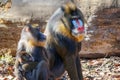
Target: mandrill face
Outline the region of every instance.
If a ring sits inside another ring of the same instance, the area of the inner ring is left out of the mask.
[[[70,19],[71,26],[70,24],[71,35],[75,37],[75,39],[79,42],[83,40],[84,38],[85,29],[84,28],[84,23],[80,16],[81,15],[79,15],[75,14],[77,15],[72,15]]]
[[[65,12],[64,17],[65,15],[68,22],[68,28],[69,28],[72,35],[72,36],[77,37],[82,36],[80,37],[84,36],[85,29],[84,28],[84,21],[82,13],[76,6],[74,3],[71,2],[67,3],[67,4],[63,6]]]
[[[71,23],[71,27],[70,25],[71,31],[73,36],[78,36],[82,34],[84,34],[84,24],[82,20],[81,21],[80,17],[76,16],[73,16],[73,19],[72,17],[70,21]]]

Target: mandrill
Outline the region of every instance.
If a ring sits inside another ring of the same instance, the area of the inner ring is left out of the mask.
[[[39,30],[39,28],[31,26],[29,23],[27,26],[26,24],[22,30],[20,39],[18,43],[17,51],[16,55],[16,59],[14,67],[15,67],[15,71],[14,72],[17,80],[48,80],[49,76],[49,68],[48,64],[49,65],[47,52],[45,48],[44,49],[44,45],[46,38]]]
[[[54,14],[51,16],[49,20],[46,28],[44,34],[46,34],[47,38],[46,42],[45,47],[49,53],[50,57],[49,61],[50,65],[49,64],[50,68],[49,69],[56,79],[59,79],[65,71],[65,69],[68,73],[68,76],[69,74],[71,80],[83,80],[83,78],[81,66],[79,55],[79,51],[81,50],[81,42],[84,38],[84,18],[82,13],[76,6],[73,2],[68,2],[56,10]]]

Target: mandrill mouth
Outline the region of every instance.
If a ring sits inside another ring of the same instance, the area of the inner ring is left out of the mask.
[[[72,32],[73,37],[74,36],[78,36],[82,34],[83,35],[85,33],[83,29],[82,31],[77,29],[73,29]]]

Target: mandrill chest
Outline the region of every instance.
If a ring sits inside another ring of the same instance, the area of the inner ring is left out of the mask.
[[[67,25],[67,23],[65,27],[65,24],[62,23],[64,22],[58,21],[60,22],[56,22],[54,26],[53,26],[51,31],[50,32],[49,39],[47,39],[49,44],[53,45],[57,51],[57,53],[60,53],[58,54],[63,56],[67,54],[65,53],[70,54],[76,54],[78,48],[77,47],[79,42],[81,42],[83,40],[84,36],[83,34],[79,33],[81,35],[75,35],[75,37],[72,33],[72,32],[71,28],[66,27]]]
[[[76,51],[77,47],[77,42],[71,39],[66,36],[65,36],[62,34],[57,33],[54,35],[54,39],[55,41],[54,42],[56,43],[54,43],[56,47],[57,52],[61,54],[59,55],[63,55],[63,56],[67,54],[65,53],[74,54],[75,54],[77,50]]]
[[[66,28],[64,24],[60,22],[59,22],[56,24],[60,26],[54,27],[54,29],[52,35],[51,33],[52,37],[51,39],[54,39],[50,41],[53,41],[54,43],[54,45],[58,53],[60,53],[60,55],[64,55],[63,56],[67,54],[65,53],[74,54],[75,54],[77,50],[78,41],[79,43],[82,39],[83,41],[84,36],[82,35],[76,36],[76,37],[71,34],[70,30]]]

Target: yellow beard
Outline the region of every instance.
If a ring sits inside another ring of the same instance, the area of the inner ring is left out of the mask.
[[[28,42],[30,46],[39,46],[43,47],[45,45],[45,41],[41,41],[29,40]]]
[[[76,41],[77,42],[81,42],[84,38],[84,34],[80,34],[79,36],[73,36],[70,32],[70,30],[65,27],[64,24],[60,23],[61,24],[57,27],[56,32],[64,35],[65,36],[66,36],[71,39]]]

